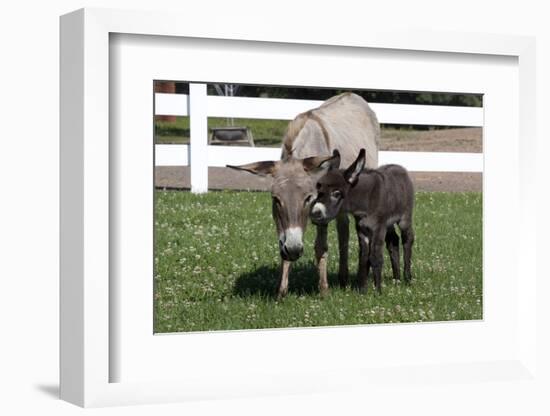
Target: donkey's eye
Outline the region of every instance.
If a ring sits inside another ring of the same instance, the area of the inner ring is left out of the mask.
[[[321,184],[320,183],[316,183],[316,189],[319,191],[321,188]]]
[[[331,193],[331,196],[336,199],[340,199],[342,196],[342,195],[341,191],[337,190],[336,190]]]

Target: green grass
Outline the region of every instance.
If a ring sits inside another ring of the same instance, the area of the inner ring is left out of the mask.
[[[330,294],[321,300],[317,288],[318,279],[313,262],[314,227],[308,226],[304,255],[293,267],[290,276],[289,295],[280,303],[274,298],[279,276],[279,260],[277,239],[270,211],[270,194],[263,192],[211,192],[200,196],[185,192],[158,190],[156,201],[155,310],[155,332],[168,332],[359,324],[482,319],[482,206],[480,193],[417,193],[415,217],[416,240],[413,251],[413,282],[396,284],[392,280],[388,257],[386,252],[382,295],[376,295],[371,286],[367,294],[362,294],[353,289],[341,290],[337,285],[337,247],[335,227],[330,225],[329,244],[329,274]],[[357,244],[352,225],[350,231],[350,279],[355,280]]]
[[[249,127],[252,133],[254,140],[256,146],[260,146],[277,147],[281,145],[282,141],[288,122],[284,120],[269,120],[247,119],[233,119],[233,125],[241,127]],[[176,117],[176,121],[172,122],[155,120],[155,143],[160,144],[170,144],[174,143],[183,144],[189,143],[190,132],[189,121],[189,117]],[[230,120],[225,118],[208,118],[208,127],[210,128],[231,126]]]
[[[262,147],[280,147],[289,121],[283,120],[249,119],[233,119],[233,126],[247,127],[251,130],[254,140],[255,146]],[[176,120],[172,122],[157,120],[155,122],[155,143],[160,144],[188,144],[190,135],[189,117],[176,117]],[[382,148],[405,141],[412,142],[418,142],[426,138],[426,131],[404,127],[398,128],[382,125],[381,130]],[[231,126],[231,119],[223,118],[208,118],[208,128],[223,127]],[[454,146],[461,145],[460,142]],[[448,142],[445,146],[449,147]]]

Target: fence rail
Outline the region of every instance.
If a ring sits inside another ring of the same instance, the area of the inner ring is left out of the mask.
[[[407,167],[411,171],[438,172],[480,172],[480,168],[483,164],[483,155],[478,153],[430,152],[380,151],[379,156],[379,164],[397,163]],[[276,160],[280,158],[281,152],[280,148],[227,146],[215,145],[217,146],[208,146],[207,162],[210,167],[223,167],[228,164],[236,165],[243,164],[258,160]],[[189,166],[189,145],[171,144],[164,144],[155,146],[157,166]]]
[[[190,95],[155,93],[155,115],[190,116],[190,145],[155,145],[155,166],[191,166],[191,192],[206,192],[208,188],[208,167],[247,163],[259,160],[276,160],[280,158],[280,148],[207,145],[208,141],[207,117],[290,120],[300,113],[319,106],[323,101],[265,98],[230,97],[208,96],[206,90],[206,84],[190,83]],[[483,126],[483,108],[472,107],[438,106],[406,104],[369,103],[377,115],[380,123],[393,124],[479,127]],[[483,154],[476,153],[417,152],[381,151],[379,155],[380,164],[399,163],[411,171],[468,172],[481,172],[483,168]]]
[[[483,108],[478,107],[445,106],[433,105],[403,104],[369,103],[380,123],[390,124],[483,127]],[[298,114],[320,106],[324,101],[289,99],[207,96],[208,117],[217,117],[284,120],[292,120]],[[166,115],[189,116],[189,95],[183,94],[175,94],[155,93],[155,109],[157,115]]]

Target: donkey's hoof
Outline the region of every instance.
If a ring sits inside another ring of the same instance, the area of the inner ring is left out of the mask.
[[[348,274],[346,273],[344,274],[339,274],[338,278],[339,280],[339,285],[341,289],[345,289],[348,286],[349,282]]]
[[[277,291],[276,300],[278,301],[282,301],[287,296],[288,292],[286,291],[279,291],[278,293]]]

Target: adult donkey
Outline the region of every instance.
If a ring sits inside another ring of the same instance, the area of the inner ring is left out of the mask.
[[[370,168],[376,168],[378,164],[378,148],[380,133],[379,123],[375,114],[364,99],[354,93],[345,93],[330,98],[319,107],[298,115],[288,126],[283,142],[281,161],[262,161],[239,166],[227,166],[259,175],[272,176],[272,213],[278,234],[281,259],[281,278],[277,296],[281,298],[288,293],[288,278],[291,262],[296,260],[303,254],[303,235],[307,225],[311,204],[316,198],[316,181],[330,168],[328,164],[334,149],[339,149],[342,164],[348,167],[355,159],[361,148],[366,149],[366,165]],[[337,217],[337,227],[339,246],[339,282],[341,287],[348,285],[348,260],[349,220],[347,214],[343,213]],[[328,291],[327,272],[327,225],[318,225],[315,246],[315,254],[319,275],[319,289],[322,296]]]

